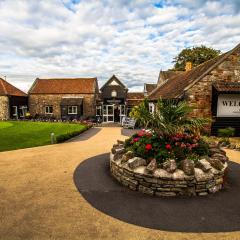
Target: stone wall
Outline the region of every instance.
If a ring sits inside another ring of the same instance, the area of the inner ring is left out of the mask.
[[[217,81],[234,82],[240,82],[240,48],[237,50],[207,75],[202,79],[186,91],[185,95],[186,99],[190,104],[195,106],[196,108],[191,116],[198,117],[206,117],[211,118],[212,116],[211,106],[212,102],[212,83]]]
[[[1,121],[2,119],[6,120],[4,119],[9,119],[10,115],[9,114],[9,98],[6,96],[0,96],[0,117]]]
[[[35,116],[36,114],[41,115],[45,115],[45,106],[49,105],[53,106],[53,116],[57,118],[61,118],[61,107],[60,105],[62,97],[83,97],[83,115],[86,116],[94,116],[95,114],[96,103],[95,94],[30,94],[29,97],[29,109],[31,116]]]
[[[212,151],[212,156],[209,161],[201,161],[197,164],[191,166],[193,170],[189,171],[191,164],[183,169],[173,168],[164,169],[160,168],[152,169],[152,172],[149,172],[149,167],[144,159],[137,157],[133,157],[132,152],[131,154],[127,153],[121,144],[119,144],[114,146],[110,155],[110,169],[112,176],[125,186],[133,190],[139,191],[147,194],[165,197],[170,196],[185,195],[190,196],[198,195],[202,196],[219,191],[223,186],[225,173],[227,168],[227,159],[223,151],[218,148],[214,147]],[[131,155],[132,158],[126,157]]]

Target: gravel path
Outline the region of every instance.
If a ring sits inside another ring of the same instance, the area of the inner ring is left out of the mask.
[[[193,239],[229,239],[234,240],[240,239],[240,232],[205,234],[207,233],[176,233],[149,229],[126,223],[109,216],[92,207],[79,193],[73,181],[73,174],[79,164],[89,158],[109,152],[113,143],[118,139],[123,139],[126,137],[121,134],[121,128],[112,128],[102,128],[96,132],[89,131],[82,135],[77,140],[62,144],[39,147],[0,153],[0,239],[6,240],[23,239],[68,239],[72,240],[77,239],[118,239],[125,240],[146,239],[151,240],[155,239],[168,240],[176,239],[180,240]],[[240,156],[239,152],[227,151],[231,159],[239,162]]]

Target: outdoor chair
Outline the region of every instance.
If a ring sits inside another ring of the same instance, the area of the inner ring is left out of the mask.
[[[134,119],[130,118],[125,118],[123,122],[122,123],[123,128],[130,128],[134,129],[135,127],[136,121]]]

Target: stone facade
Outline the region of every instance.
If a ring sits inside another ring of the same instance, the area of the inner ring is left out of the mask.
[[[194,111],[192,115],[198,117],[205,117],[212,118],[212,108],[211,110],[212,102],[212,84],[217,81],[234,82],[240,82],[240,48],[239,48],[229,56],[220,64],[204,77],[185,92],[185,98],[189,103],[195,107]]]
[[[58,119],[62,118],[61,117],[61,108],[60,104],[63,97],[83,97],[83,115],[84,117],[93,116],[95,115],[96,103],[96,95],[94,94],[29,94],[29,109],[30,113],[33,118],[36,114],[38,115],[45,116],[45,106],[49,106],[47,105],[53,106],[53,112],[52,116]]]
[[[219,191],[223,186],[225,178],[225,174],[228,166],[227,162],[228,160],[224,151],[221,150],[218,146],[214,145],[210,147],[211,158],[199,160],[196,164],[189,160],[185,160],[181,162],[182,167],[178,168],[157,168],[151,168],[149,172],[146,160],[138,157],[133,157],[133,152],[126,152],[123,143],[119,142],[115,144],[110,154],[110,169],[112,176],[125,186],[133,190],[142,192],[151,195],[162,197],[170,197],[180,195],[193,196],[197,195],[202,196]],[[153,165],[151,161],[149,165]]]
[[[8,96],[0,96],[0,119],[9,119],[9,100]]]

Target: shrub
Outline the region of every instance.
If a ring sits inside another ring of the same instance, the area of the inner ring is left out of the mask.
[[[78,135],[89,128],[89,126],[87,126],[83,129],[78,131],[75,131],[63,134],[56,136],[56,143],[61,143],[69,139]]]
[[[219,140],[219,144],[224,147],[230,145],[231,143],[229,139],[230,138],[222,138]]]
[[[225,137],[223,138],[228,137],[233,137],[235,133],[235,129],[231,127],[227,127],[229,128],[219,129],[218,132],[218,136],[221,137]]]
[[[179,132],[183,133],[187,131],[190,132],[198,132],[210,124],[210,119],[194,118],[189,117],[189,114],[193,111],[193,107],[188,105],[187,102],[173,99],[159,99],[155,106],[156,106],[156,110],[152,115],[149,111],[149,103],[147,99],[143,99],[145,100],[142,102],[131,111],[130,116],[134,118],[138,122],[141,127],[154,129],[154,131],[159,133],[166,134],[174,134]]]
[[[193,134],[186,134],[160,135],[153,132],[143,130],[136,134],[135,134],[130,138],[125,141],[125,147],[129,150],[133,151],[137,156],[142,157],[146,159],[150,159],[155,158],[160,165],[163,162],[168,159],[174,158],[177,162],[182,160],[186,158],[196,159],[202,156],[209,154],[209,148],[207,143],[202,139],[198,136]]]

